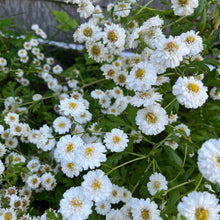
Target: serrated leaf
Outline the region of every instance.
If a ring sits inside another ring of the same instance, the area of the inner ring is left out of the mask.
[[[217,5],[214,11],[213,10],[212,18],[212,22],[214,26],[214,29],[217,30],[219,28],[220,24],[220,5]]]

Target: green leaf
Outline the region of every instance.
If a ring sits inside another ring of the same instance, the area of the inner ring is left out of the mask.
[[[54,18],[60,23],[57,27],[59,29],[65,32],[66,32],[72,29],[76,28],[77,24],[77,20],[75,19],[71,20],[68,15],[64,12],[60,11],[53,11]]]
[[[199,28],[200,32],[203,32],[205,28],[207,19],[207,12],[208,11],[204,10],[202,16],[198,25],[198,30]]]
[[[181,169],[182,165],[182,160],[174,150],[170,148],[164,148],[165,150],[166,156],[167,154],[166,158],[168,159],[166,159],[168,163],[169,163],[176,166],[177,169]]]
[[[220,5],[217,5],[214,11],[213,10],[212,19],[213,19],[212,22],[214,26],[214,29],[217,30],[219,28],[220,24]]]

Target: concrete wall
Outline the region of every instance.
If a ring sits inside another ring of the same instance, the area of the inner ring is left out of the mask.
[[[52,14],[53,10],[58,10],[65,11],[71,18],[75,18],[81,23],[85,21],[84,19],[81,19],[76,11],[77,7],[76,5],[68,4],[65,3],[61,0],[0,0],[0,19],[4,18],[13,17],[17,25],[19,30],[23,31],[24,30],[30,30],[31,25],[36,23],[40,25],[40,26],[47,34],[49,39],[53,40],[69,42],[73,42],[72,37],[72,32],[64,33],[56,30],[57,23]],[[149,6],[162,9],[163,5],[160,4],[160,0],[155,0]],[[106,6],[107,4],[117,0],[101,0],[99,4],[102,6]],[[140,0],[139,3],[141,4],[145,4],[149,1],[145,0]]]

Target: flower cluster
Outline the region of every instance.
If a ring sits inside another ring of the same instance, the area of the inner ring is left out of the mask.
[[[35,35],[47,39],[47,34],[35,23],[31,28],[35,34],[16,39],[4,32],[2,41],[9,41],[14,49],[6,50],[6,44],[0,48],[0,83],[2,90],[0,97],[0,172],[1,196],[0,219],[42,220],[51,219],[82,220],[91,218],[132,220],[154,220],[183,218],[201,220],[216,220],[220,218],[219,192],[220,176],[219,102],[220,94],[218,87],[220,67],[218,62],[205,58],[211,52],[216,52],[214,37],[207,34],[201,23],[197,29],[189,25],[183,32],[180,26],[185,24],[182,19],[191,23],[193,17],[185,18],[176,16],[191,16],[200,2],[184,0],[171,1],[171,12],[155,13],[156,9],[148,8],[149,1],[145,6],[139,6],[135,0],[121,1],[108,4],[105,12],[98,4],[98,0],[65,0],[66,3],[77,4],[80,16],[87,19],[74,31],[73,40],[77,43],[84,44],[87,54],[76,59],[76,63],[68,68],[66,63],[44,53],[41,42]],[[209,6],[202,2],[199,10],[205,10]],[[174,30],[180,21],[179,31]],[[170,26],[171,34],[166,30]]]

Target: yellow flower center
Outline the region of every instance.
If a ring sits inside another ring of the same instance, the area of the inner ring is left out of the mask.
[[[61,128],[63,128],[67,125],[63,122],[60,122],[58,126]]]
[[[166,44],[165,50],[170,51],[168,52],[173,52],[177,50],[179,47],[178,45],[173,42],[170,42]]]
[[[13,160],[16,162],[17,162],[21,161],[20,157],[17,157]]]
[[[83,30],[83,34],[87,37],[91,37],[93,33],[92,28],[88,27]]]
[[[187,86],[188,89],[193,92],[197,93],[199,90],[198,84],[197,86],[195,83],[189,83]]]
[[[69,152],[73,152],[74,150],[74,144],[73,143],[69,143],[67,146],[66,151]]]
[[[142,78],[144,76],[145,72],[143,69],[138,69],[136,72],[135,76],[137,77],[135,78]]]
[[[37,178],[33,178],[31,181],[33,185],[37,184],[38,183],[38,179]]]
[[[114,144],[116,144],[120,142],[121,138],[118,136],[114,136],[113,139]]]
[[[115,42],[118,40],[118,34],[113,30],[112,30],[108,32],[108,34],[107,38],[109,41],[114,43]]]
[[[96,190],[101,189],[101,185],[99,181],[96,179],[95,179],[92,184],[93,185],[91,185],[94,190]]]
[[[21,132],[21,130],[22,130],[20,126],[16,126],[15,129],[16,132]]]
[[[151,113],[147,113],[147,115],[145,117],[148,122],[152,123],[156,123],[157,118],[154,114],[150,112]]]
[[[105,205],[103,203],[100,207],[102,210],[105,209]]]
[[[145,220],[149,219],[149,211],[145,209],[143,210],[142,210],[141,214],[143,219]]]
[[[97,56],[101,54],[100,53],[101,51],[99,46],[94,45],[91,49],[91,53],[93,56]]]
[[[196,214],[195,212],[196,220],[207,220],[209,216],[209,214],[208,210],[206,210],[202,208],[198,208],[197,210],[196,208]]]
[[[12,218],[12,213],[8,212],[6,212],[4,216],[4,219],[7,220],[11,220]]]
[[[118,7],[123,9],[126,8],[126,5],[122,3],[118,5]]]
[[[75,109],[77,106],[77,104],[73,102],[71,102],[70,101],[69,106],[71,109]]]
[[[217,162],[220,166],[220,157],[217,157]]]
[[[113,190],[112,193],[113,196],[116,197],[118,193],[117,192],[116,190]]]
[[[82,208],[82,202],[77,198],[73,198],[71,201],[71,206],[75,208]]]
[[[74,163],[68,163],[67,166],[68,169],[70,170],[74,170]]]
[[[196,39],[192,36],[188,36],[186,39],[186,42],[190,44],[192,44],[195,40]]]
[[[125,83],[126,79],[126,77],[122,74],[121,73],[118,77],[119,82],[121,83]]]
[[[111,69],[107,72],[107,74],[110,78],[111,77],[115,74],[115,71]]]
[[[92,147],[88,147],[87,149],[86,147],[85,154],[88,156],[92,156],[93,152],[93,148]]]
[[[179,0],[180,5],[183,6],[187,3],[187,0]]]
[[[13,121],[15,120],[15,117],[11,115],[9,118],[12,122]]]
[[[158,190],[160,186],[160,182],[158,181],[154,181],[153,186],[155,190]]]

